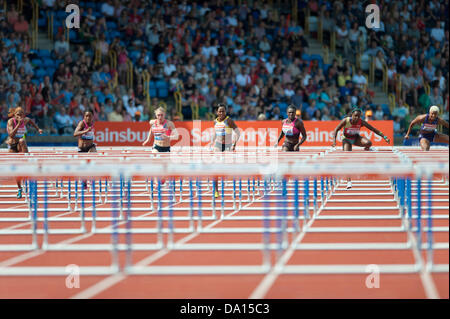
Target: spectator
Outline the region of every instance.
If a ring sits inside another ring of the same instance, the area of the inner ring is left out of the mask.
[[[440,87],[436,86],[432,88],[432,91],[429,98],[430,98],[430,101],[431,105],[435,105],[440,107],[441,109],[444,104],[443,98],[439,88]]]
[[[358,69],[357,74],[354,75],[352,79],[353,83],[355,83],[356,87],[359,87],[360,89],[364,89],[367,84],[368,84],[367,81],[366,77],[362,74],[362,70],[360,69]]]
[[[395,116],[394,119],[393,125],[394,131],[394,135],[399,136],[403,136],[404,130],[402,130],[402,127],[400,118],[397,116]]]
[[[344,54],[346,56],[350,56],[351,48],[349,37],[349,32],[345,23],[341,23],[336,29],[336,46],[342,48],[343,48]]]
[[[381,105],[377,105],[377,107],[374,115],[374,119],[377,120],[383,120],[384,112]]]
[[[111,18],[112,17],[114,16],[114,7],[111,0],[107,0],[106,2],[102,4],[101,9],[101,13],[107,17]]]
[[[415,89],[415,79],[413,76],[412,71],[413,70],[409,69],[406,74],[405,74],[401,76],[402,90],[402,99],[407,102],[407,96],[409,95],[413,95],[414,99],[415,102],[417,97],[417,92]]]
[[[441,23],[440,21],[436,21],[435,27],[431,30],[431,37],[436,41],[439,43],[443,42],[445,35],[444,31],[441,27]]]
[[[372,121],[373,119],[373,113],[371,109],[368,109],[365,113],[365,121]]]
[[[27,33],[29,29],[29,25],[27,21],[25,20],[23,15],[20,15],[18,19],[14,24],[14,26],[13,28],[15,32],[20,33]]]
[[[56,59],[60,59],[66,54],[69,52],[69,43],[66,41],[64,41],[63,34],[62,36],[61,34],[57,36],[57,41],[55,41],[54,46],[54,52]]]
[[[59,135],[69,135],[73,134],[74,127],[74,123],[72,119],[66,112],[66,111],[65,107],[61,106],[56,113],[54,119],[54,123]]]

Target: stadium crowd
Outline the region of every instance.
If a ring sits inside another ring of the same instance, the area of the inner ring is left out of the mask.
[[[409,117],[425,111],[432,105],[439,105],[448,121],[448,73],[449,38],[447,13],[448,1],[377,1],[381,11],[380,28],[372,30],[365,28],[364,2],[358,1],[298,1],[299,23],[295,24],[290,13],[268,5],[265,1],[224,1],[220,0],[192,3],[185,0],[167,1],[111,0],[96,2],[41,0],[39,25],[43,33],[47,31],[47,13],[53,12],[56,17],[53,50],[31,50],[31,20],[17,10],[13,1],[0,6],[0,91],[1,131],[5,133],[8,109],[20,104],[47,134],[72,134],[85,109],[93,109],[97,121],[146,121],[154,115],[150,112],[161,101],[166,101],[172,119],[180,119],[173,106],[173,91],[181,89],[182,119],[192,119],[191,104],[197,102],[201,120],[214,111],[213,106],[221,102],[227,104],[230,117],[236,120],[283,119],[290,103],[300,108],[302,120],[339,120],[355,105],[366,111],[366,119],[394,119],[395,133],[402,134]],[[362,60],[374,57],[377,83],[381,84],[383,63],[388,65],[389,91],[395,92],[396,83],[401,80],[402,94],[397,99],[397,106],[392,114],[384,106],[373,104],[373,95],[367,88],[367,70],[355,69],[355,56],[361,44]],[[302,9],[308,5],[312,16],[323,15],[324,38],[327,43],[335,30],[337,50],[345,57],[342,66],[336,59],[325,65],[322,57],[309,54],[309,44],[302,27],[304,16]],[[65,6],[70,3],[79,4],[81,16],[80,28],[70,31],[70,41],[65,40],[62,22],[66,19]],[[151,75],[150,104],[146,99],[142,78],[145,70]],[[133,61],[133,81],[128,88],[130,65],[127,60]],[[95,63],[95,49],[101,53],[100,63]],[[116,52],[116,61],[111,61],[110,50]],[[425,85],[431,86],[430,95],[426,92]]]

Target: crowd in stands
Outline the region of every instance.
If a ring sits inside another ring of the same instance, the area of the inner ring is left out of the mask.
[[[366,16],[363,11],[368,3],[361,1],[347,1],[343,3],[336,1],[309,1],[308,4],[312,14],[318,16],[323,15],[323,24],[324,36],[330,44],[331,32],[336,31],[336,45],[341,52],[352,60],[358,52],[362,52],[361,60],[369,61],[372,57],[375,62],[375,80],[381,86],[383,65],[388,67],[388,92],[396,94],[396,106],[392,114],[395,133],[403,134],[408,121],[417,114],[426,113],[431,105],[438,105],[442,112],[441,116],[448,121],[449,113],[449,97],[448,92],[449,70],[449,44],[448,1],[416,1],[412,0],[404,1],[381,1],[376,2],[380,9],[380,23],[379,28],[370,29],[364,28]],[[380,118],[382,113],[378,112]]]
[[[431,105],[439,105],[448,121],[448,1],[377,1],[381,11],[380,28],[372,30],[365,28],[364,2],[358,1],[298,1],[299,23],[295,23],[290,13],[269,7],[267,0],[245,2],[216,0],[199,3],[182,0],[171,1],[111,0],[96,2],[41,0],[39,25],[42,32],[47,32],[47,13],[55,13],[54,45],[52,50],[32,50],[30,22],[15,7],[15,2],[7,1],[7,10],[0,4],[0,93],[1,128],[4,133],[8,108],[21,105],[47,134],[72,134],[85,109],[93,109],[97,121],[146,121],[153,117],[152,109],[162,101],[166,102],[171,119],[193,119],[191,104],[198,104],[201,120],[214,112],[214,104],[226,103],[230,117],[236,120],[278,120],[285,117],[287,106],[293,104],[300,109],[303,120],[339,120],[355,106],[362,108],[370,120],[393,119],[396,132],[401,134],[410,116],[425,111]],[[367,70],[355,67],[355,57],[361,44],[362,58],[375,57],[377,83],[381,83],[383,63],[388,64],[389,90],[394,93],[397,81],[401,80],[402,92],[397,98],[397,106],[391,115],[387,107],[373,104],[373,93],[367,86]],[[322,56],[312,55],[302,26],[305,6],[309,6],[311,16],[323,16],[324,40],[329,41],[332,32],[336,32],[337,51],[345,57],[341,66],[336,58],[326,65]],[[70,3],[79,4],[81,17],[80,28],[71,30],[68,42],[64,37],[65,6]],[[173,94],[178,89],[181,93],[182,115],[174,110]],[[147,71],[150,76],[149,88],[144,88],[143,77]],[[100,63],[96,63],[95,50],[100,53]],[[115,61],[111,61],[110,50],[115,52]],[[150,92],[151,102],[147,102],[146,89]],[[430,94],[426,93],[425,84],[431,86]],[[131,86],[129,76],[131,71],[133,76]]]

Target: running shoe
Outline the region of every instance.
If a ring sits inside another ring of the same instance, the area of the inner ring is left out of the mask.
[[[22,197],[22,188],[19,188],[17,194],[17,199],[21,199]]]
[[[351,189],[352,188],[352,184],[350,180],[347,184],[346,190],[347,189]]]

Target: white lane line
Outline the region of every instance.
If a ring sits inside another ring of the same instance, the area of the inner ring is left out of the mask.
[[[28,252],[8,259],[4,261],[0,262],[0,267],[8,267],[32,258],[46,253],[48,251],[39,249],[39,250]],[[55,244],[70,244],[91,237],[97,233],[87,233],[81,235],[58,242]],[[156,211],[152,211],[139,216],[137,217],[144,217],[150,215]],[[117,222],[117,226],[124,224],[127,221]],[[109,226],[102,228],[98,228],[107,230],[114,226]],[[108,204],[103,203],[95,207],[97,207]],[[108,203],[109,205],[113,201],[109,201]],[[89,206],[85,209],[93,207]],[[175,204],[181,203],[180,201]],[[146,193],[141,193],[144,194]]]
[[[408,230],[408,234],[410,237],[412,248],[413,254],[417,264],[418,261],[422,266],[422,268],[420,272],[420,276],[423,287],[426,295],[428,299],[439,299],[440,297],[437,289],[435,285],[430,273],[426,268],[426,264],[422,257],[421,253],[417,247],[417,240],[412,232]]]
[[[296,250],[295,248],[302,240],[307,233],[303,230],[292,242],[290,246],[286,250],[274,266],[270,271],[262,280],[249,296],[249,299],[263,299],[264,297],[272,286],[277,278],[282,272],[282,268],[289,260],[293,254]],[[309,221],[306,228],[309,229],[315,220],[319,215],[324,208],[327,203],[325,199],[325,203],[318,209],[316,216],[312,215],[312,217]]]
[[[120,273],[106,278],[98,283],[75,295],[69,299],[89,299],[110,288],[121,281],[125,279],[127,275]],[[166,248],[165,248],[156,252],[136,263],[136,266],[144,266],[149,265],[161,258],[172,251]],[[196,231],[182,238],[175,242],[175,244],[183,244],[201,234],[203,234]],[[209,229],[213,227],[223,220],[219,219],[204,227],[204,229]],[[261,196],[254,201],[249,203],[240,208],[241,209],[247,207],[265,196]],[[224,216],[228,217],[233,215],[240,211],[240,209],[238,209]]]

